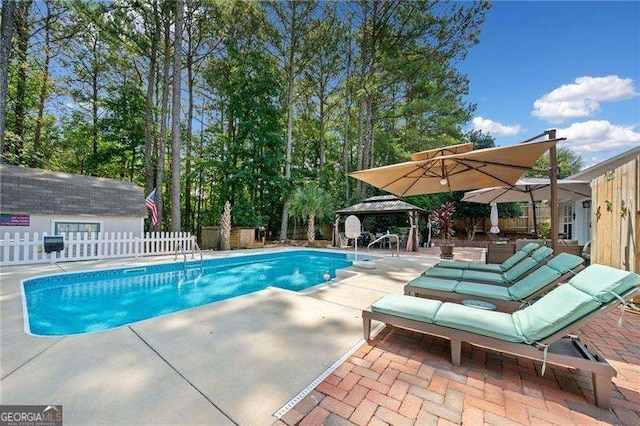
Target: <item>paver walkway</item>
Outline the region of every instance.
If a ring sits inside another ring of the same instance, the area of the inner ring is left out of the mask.
[[[618,327],[619,312],[614,311],[594,321],[582,330],[583,337],[599,348],[618,372],[612,396],[612,410],[599,409],[594,404],[591,379],[588,373],[559,368],[548,368],[544,377],[540,377],[541,363],[464,345],[461,367],[451,365],[448,341],[418,333],[388,326],[371,342],[363,345],[356,353],[282,418],[280,424],[325,425],[426,425],[465,424],[582,425],[604,423],[630,425],[640,425],[640,314],[625,313],[623,328]]]

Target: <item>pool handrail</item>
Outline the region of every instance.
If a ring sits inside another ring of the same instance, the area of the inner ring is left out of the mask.
[[[397,253],[396,254],[399,258],[399,254],[400,242],[399,237],[397,234],[393,234],[387,233],[371,242],[368,244],[367,249],[369,251],[372,245],[383,240],[386,238],[392,239],[390,238],[393,237],[396,239],[396,249]],[[392,255],[393,257],[393,252]]]

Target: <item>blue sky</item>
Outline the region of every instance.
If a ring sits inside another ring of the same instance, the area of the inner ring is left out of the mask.
[[[467,58],[459,68],[469,76],[471,83],[468,101],[478,105],[471,127],[492,133],[499,145],[516,143],[550,128],[557,128],[559,135],[569,138],[565,144],[583,157],[585,167],[640,145],[640,2],[495,2],[489,12],[480,37],[480,43],[471,49]]]

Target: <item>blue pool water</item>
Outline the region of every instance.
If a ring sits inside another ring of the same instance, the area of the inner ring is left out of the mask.
[[[333,279],[336,270],[352,265],[345,254],[305,250],[283,252],[205,260],[201,274],[199,262],[188,262],[186,271],[182,262],[140,267],[55,275],[25,280],[23,284],[25,303],[28,314],[28,332],[39,335],[66,335],[100,331],[265,289],[270,286],[299,291],[324,282],[323,276],[327,271]]]

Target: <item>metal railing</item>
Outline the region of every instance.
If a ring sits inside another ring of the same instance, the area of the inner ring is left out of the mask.
[[[396,240],[396,256],[400,257],[399,256],[400,242],[399,236],[396,234],[390,234],[388,233],[376,239],[368,244],[367,249],[369,251],[371,247],[371,246],[388,238],[390,243],[391,242],[391,238],[395,238]],[[392,257],[393,255],[395,253],[392,253]]]
[[[182,253],[183,257],[183,270],[186,270],[187,257],[186,252],[184,249],[183,245],[178,243],[176,246],[174,254],[174,261],[176,261],[179,253]]]
[[[191,253],[191,259],[194,259],[196,252],[198,253],[200,258],[199,263],[200,274],[202,274],[203,268],[203,254],[194,237],[193,238],[190,244],[192,248]],[[177,260],[178,254],[182,252],[183,258],[183,270],[187,270],[187,252],[182,244],[178,243],[176,246],[174,254],[174,261]]]

